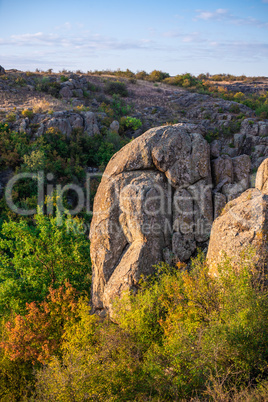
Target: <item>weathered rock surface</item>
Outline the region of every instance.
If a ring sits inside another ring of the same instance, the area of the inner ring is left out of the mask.
[[[88,111],[86,112],[82,112],[82,116],[84,117],[84,129],[90,136],[95,134],[99,134],[99,129],[97,123],[97,119],[95,113]]]
[[[172,126],[165,126],[151,129],[121,149],[111,160],[106,169],[94,201],[94,212],[91,227],[91,254],[93,269],[92,303],[95,310],[108,310],[112,315],[112,303],[115,297],[121,295],[123,291],[137,289],[139,279],[142,274],[147,275],[153,272],[153,265],[162,260],[169,262],[186,261],[192,256],[198,246],[206,247],[210,234],[213,219],[220,215],[227,201],[234,199],[249,187],[251,162],[249,155],[240,155],[233,158],[227,155],[219,156],[220,144],[215,142],[213,154],[215,159],[211,159],[211,148],[202,135],[202,127],[195,124],[182,123]]]
[[[16,120],[16,122],[12,124],[12,129],[17,130],[20,132],[25,132],[28,134],[35,134],[35,136],[43,135],[45,131],[51,128],[58,130],[69,137],[74,129],[78,129],[86,133],[90,136],[100,133],[97,117],[95,113],[89,111],[85,112],[64,111],[60,111],[54,113],[50,115],[39,113],[35,114],[31,122],[30,122],[29,118],[21,119]],[[36,132],[33,133],[31,127],[33,125],[37,127]]]
[[[210,167],[210,146],[199,133],[194,132],[193,125],[177,124],[178,125],[156,128],[150,130],[121,149],[111,160],[106,169],[94,201],[94,212],[91,227],[91,255],[93,266],[93,275],[92,302],[95,310],[107,309],[112,314],[112,300],[126,289],[136,289],[141,274],[146,275],[153,273],[153,265],[164,259],[163,250],[169,250],[177,260],[186,261],[195,250],[196,244],[208,240],[213,219],[212,186]]]
[[[0,75],[4,75],[5,74],[5,70],[1,65],[0,67]]]
[[[255,187],[264,193],[268,194],[268,158],[264,160],[260,166],[257,172],[256,179]]]
[[[256,188],[247,190],[239,197],[229,202],[225,207],[221,215],[213,223],[207,256],[207,260],[212,273],[217,274],[217,266],[221,261],[223,256],[231,257],[235,265],[242,252],[251,246],[256,250],[255,262],[259,264],[264,264],[267,268],[268,260],[268,242],[267,240],[268,230],[268,159],[267,158],[260,167],[257,173]]]
[[[47,128],[53,128],[57,129],[68,136],[70,136],[71,132],[72,132],[72,128],[69,121],[67,119],[59,118],[53,118],[49,120],[47,124]]]

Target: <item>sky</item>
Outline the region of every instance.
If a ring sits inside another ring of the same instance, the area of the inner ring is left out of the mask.
[[[0,65],[7,69],[13,68],[33,71],[37,68],[43,70],[51,68],[56,72],[65,69],[73,71],[80,70],[84,72],[92,70],[120,69],[124,70],[128,68],[134,72],[143,70],[150,72],[155,69],[174,75],[188,72],[192,74],[209,73],[228,73],[239,75],[268,76],[268,0],[227,0],[223,1],[211,0],[196,1],[166,0],[93,0],[0,0]]]

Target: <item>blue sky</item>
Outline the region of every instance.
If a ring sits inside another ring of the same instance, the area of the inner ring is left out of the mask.
[[[55,72],[64,69],[85,71],[99,69],[130,69],[134,71],[159,69],[168,72],[172,75],[187,72],[198,74],[202,72],[239,74],[268,76],[268,0],[232,0],[218,1],[142,0],[131,1],[115,0],[88,1],[84,0],[0,0],[0,64],[7,69],[14,68],[33,71],[37,68],[45,70],[52,67]]]

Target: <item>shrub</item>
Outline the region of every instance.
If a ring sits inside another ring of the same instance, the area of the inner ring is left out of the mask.
[[[235,101],[236,100],[240,100],[244,98],[245,98],[245,94],[241,92],[237,92],[234,96]]]
[[[6,120],[9,122],[14,122],[16,121],[16,117],[17,117],[15,113],[11,112],[6,116]]]
[[[112,95],[116,94],[121,96],[124,97],[128,96],[128,92],[125,83],[118,81],[108,81],[105,86],[105,92],[111,95]]]
[[[187,74],[177,75],[174,77],[170,77],[165,79],[164,82],[168,84],[184,87],[190,87],[195,86],[198,84],[198,80],[193,76],[189,73],[185,73]]]
[[[87,83],[88,90],[90,90],[92,92],[96,92],[100,90],[100,88],[94,84],[90,82]]]
[[[101,112],[105,112],[108,116],[110,118],[109,123],[110,124],[114,119],[119,120],[121,116],[124,116],[128,114],[131,110],[131,106],[126,104],[124,100],[120,99],[119,95],[114,94],[112,100],[113,101],[106,100],[101,104],[100,108],[99,108]]]
[[[50,78],[48,77],[44,77],[40,79],[37,79],[36,82],[36,89],[37,91],[49,93],[51,95],[55,97],[59,97],[59,93],[61,88],[61,86],[59,82],[50,81]]]
[[[21,113],[23,117],[27,117],[31,119],[32,118],[34,114],[32,110],[26,109],[24,109]]]
[[[256,108],[256,112],[257,116],[259,116],[264,119],[267,119],[268,117],[268,104],[264,104]]]
[[[129,116],[125,117],[122,117],[120,120],[120,124],[124,129],[126,128],[130,128],[134,130],[135,131],[142,126],[142,123],[140,119]]]
[[[159,82],[164,80],[165,79],[169,77],[169,74],[161,71],[159,70],[153,70],[146,78],[147,80],[155,82],[155,81]]]
[[[141,72],[137,72],[135,76],[137,80],[138,79],[140,80],[144,80],[148,77],[148,73],[144,72],[146,71],[139,71]]]
[[[15,80],[15,84],[18,86],[22,86],[20,87],[26,86],[26,80],[22,77],[17,77]]]
[[[234,104],[231,105],[229,109],[229,111],[233,113],[238,114],[240,113],[240,109],[239,105],[234,103]]]
[[[61,75],[60,78],[60,82],[62,82],[62,83],[67,81],[70,79],[64,75]]]
[[[89,257],[89,244],[82,234],[71,229],[79,224],[79,220],[69,221],[64,219],[61,226],[58,219],[42,215],[35,215],[36,226],[34,226],[22,219],[18,222],[4,222],[2,232],[2,238],[0,239],[1,259],[0,290],[0,315],[5,314],[11,311],[18,313],[24,312],[26,302],[41,301],[47,296],[50,287],[57,288],[67,280],[79,291],[90,289],[91,275],[91,269]]]

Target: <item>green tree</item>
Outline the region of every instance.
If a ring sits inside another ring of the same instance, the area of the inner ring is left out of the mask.
[[[41,301],[47,296],[50,287],[56,288],[64,284],[66,280],[79,291],[89,292],[91,279],[91,269],[89,251],[89,242],[84,235],[79,233],[79,226],[83,223],[77,219],[72,220],[63,218],[60,226],[57,218],[40,214],[35,216],[35,226],[23,220],[16,222],[12,221],[3,223],[2,234],[0,241],[1,256],[0,267],[0,315],[8,313],[12,310],[17,313],[24,311],[26,302]]]

